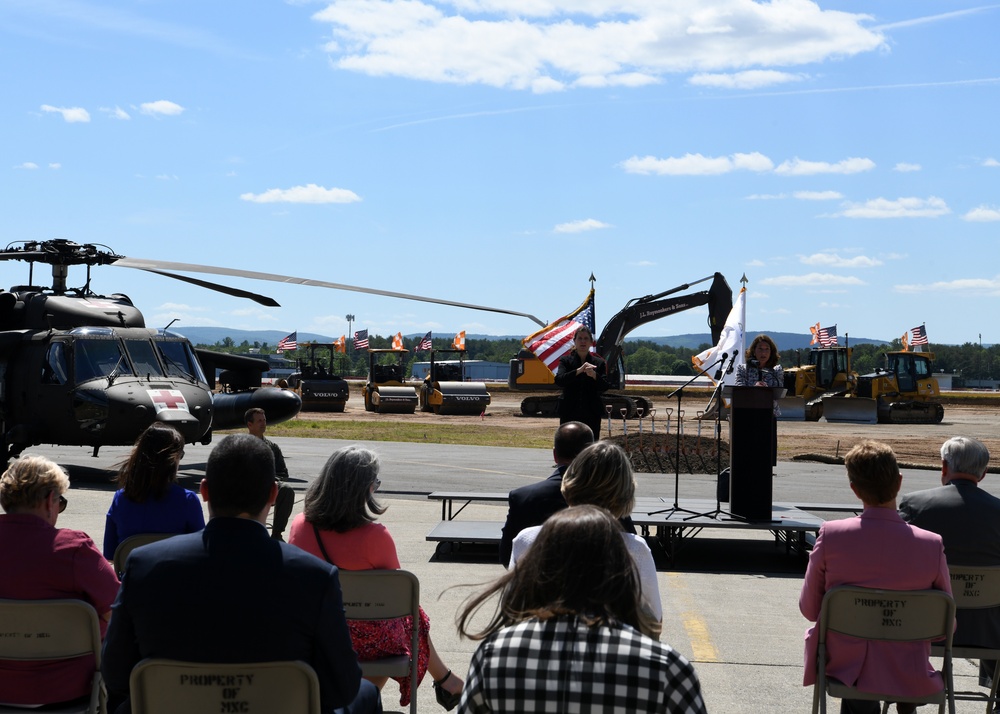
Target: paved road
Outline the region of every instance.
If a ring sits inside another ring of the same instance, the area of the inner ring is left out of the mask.
[[[722,540],[717,532],[706,531],[687,546],[673,567],[660,567],[659,585],[665,609],[663,638],[695,662],[711,712],[749,713],[781,711],[809,711],[811,692],[802,687],[802,637],[806,624],[796,609],[804,562],[777,549],[766,534],[748,534],[736,540]],[[423,604],[433,623],[433,637],[445,661],[457,671],[464,670],[476,644],[459,638],[454,629],[454,614],[475,585],[489,581],[504,571],[486,554],[471,553],[456,561],[436,561],[433,545],[423,538],[439,519],[440,507],[419,495],[438,489],[505,490],[549,474],[552,459],[546,450],[378,442],[369,445],[383,457],[382,487],[389,509],[381,519],[395,536],[402,565],[420,577]],[[124,456],[126,449],[103,448],[99,459],[79,448],[41,447],[30,450],[53,458],[70,468],[73,483],[67,511],[60,517],[60,526],[84,529],[99,541],[103,536],[104,516],[113,490],[107,470]],[[811,502],[852,502],[842,467],[803,463],[781,462],[774,483],[775,500],[799,500]],[[345,442],[279,438],[292,476],[292,487],[303,492],[331,451]],[[673,497],[675,479],[673,474],[639,474],[639,495]],[[182,468],[184,482],[191,487],[200,477],[210,447],[188,447]],[[714,497],[714,479],[704,476],[680,476],[680,497]],[[905,471],[904,490],[928,487],[938,482],[934,471]],[[465,517],[489,520],[503,520],[505,508],[478,504]],[[420,714],[440,713],[427,679],[418,696]],[[974,688],[974,666],[962,661],[956,665],[960,687]],[[396,703],[394,685],[387,686],[385,697],[388,710]],[[982,707],[960,702],[958,712],[982,712]],[[1000,476],[986,479],[991,490],[1000,484]]]

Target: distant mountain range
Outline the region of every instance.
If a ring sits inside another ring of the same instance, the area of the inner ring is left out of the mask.
[[[245,341],[252,346],[255,342],[273,347],[289,333],[273,330],[244,330],[220,327],[190,327],[176,326],[171,330],[184,335],[195,344],[213,345],[222,342],[228,337],[238,346]],[[702,345],[712,343],[711,333],[693,333],[680,335],[628,337],[627,341],[645,341],[668,346],[695,349]],[[809,348],[812,338],[810,334],[775,332],[768,333],[781,350]],[[314,333],[298,332],[297,336],[298,342],[332,342],[338,338]],[[513,335],[501,336],[477,334],[467,334],[467,339],[522,339],[524,335]],[[867,338],[860,338],[850,337],[850,344],[869,343],[883,345],[889,341]],[[411,340],[423,337],[423,333],[415,333],[403,336]],[[446,335],[442,333],[439,337],[451,337],[450,333]],[[759,333],[749,332],[748,337]]]

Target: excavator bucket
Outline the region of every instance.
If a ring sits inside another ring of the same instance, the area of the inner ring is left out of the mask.
[[[867,398],[847,396],[841,397],[823,397],[822,402],[822,409],[823,417],[828,422],[844,422],[874,424],[878,423],[878,412],[876,400]]]

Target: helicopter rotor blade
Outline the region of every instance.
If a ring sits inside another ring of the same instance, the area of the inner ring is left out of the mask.
[[[117,266],[135,268],[149,271],[162,270],[205,273],[260,280],[357,292],[432,303],[470,309],[500,313],[528,318],[544,328],[547,324],[535,316],[530,314],[501,308],[497,308],[404,293],[376,289],[297,277],[211,266],[123,257],[111,263]]]
[[[279,303],[271,297],[210,282],[191,277],[178,275],[160,270],[150,269],[144,269],[145,271],[192,284],[235,297],[250,299],[257,303],[267,307],[280,307]]]

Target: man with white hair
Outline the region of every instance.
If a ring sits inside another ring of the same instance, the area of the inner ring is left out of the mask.
[[[912,493],[902,497],[898,513],[910,524],[941,535],[948,565],[983,566],[1000,566],[1000,499],[978,487],[988,471],[989,452],[985,445],[972,438],[957,436],[945,441],[940,450],[942,465],[941,478],[942,486]],[[954,644],[967,646],[1000,647],[1000,607],[980,610],[963,610],[958,613]],[[980,664],[980,684],[989,687],[996,661],[982,660]]]

